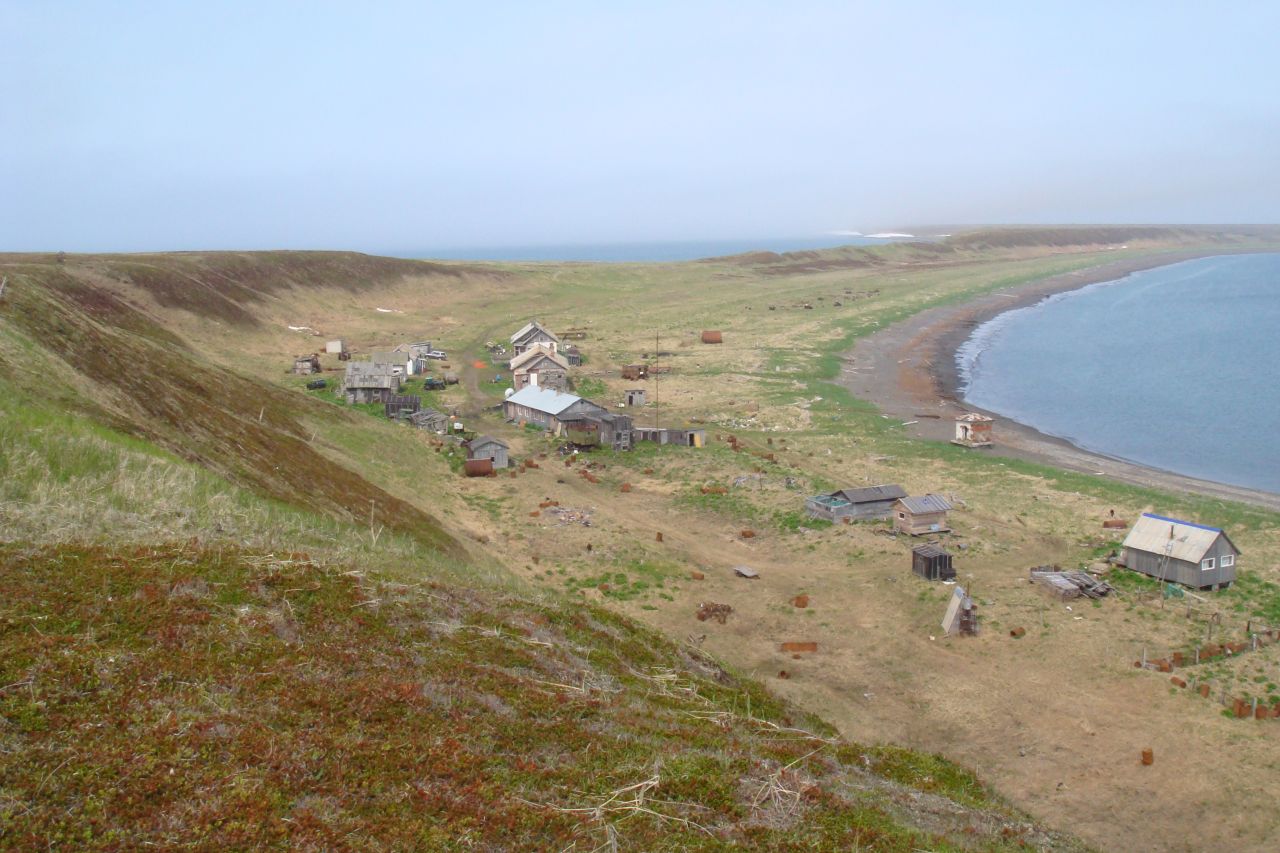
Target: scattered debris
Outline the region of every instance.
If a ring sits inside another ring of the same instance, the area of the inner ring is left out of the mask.
[[[1062,600],[1069,600],[1084,596],[1093,599],[1099,599],[1107,596],[1114,589],[1109,584],[1082,571],[1064,571],[1056,566],[1042,566],[1029,569],[1030,581],[1056,593]]]
[[[810,600],[808,594],[799,594],[792,601],[793,606],[800,609],[808,608]]]
[[[749,579],[757,579],[760,575],[748,566],[735,566],[733,570],[737,576]]]
[[[1142,765],[1149,766],[1153,764],[1154,760],[1153,748],[1142,749],[1141,760]]]
[[[725,624],[728,616],[734,611],[731,605],[707,602],[699,605],[696,616],[699,621],[706,621],[712,618],[721,624]]]
[[[1026,634],[1026,629],[1023,627],[1018,627],[1011,629],[1009,633],[1010,637],[1015,638],[1015,639],[1024,637]]]
[[[816,641],[789,641],[781,643],[781,651],[793,653],[806,652],[816,652],[818,647]]]
[[[548,508],[545,513],[555,516],[559,524],[581,524],[590,528],[592,515],[590,510],[562,507],[557,504]]]
[[[696,581],[700,581],[705,579],[705,575],[702,571],[692,570],[690,572],[690,578]]]

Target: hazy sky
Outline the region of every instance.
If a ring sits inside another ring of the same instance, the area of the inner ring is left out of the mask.
[[[0,250],[135,250],[193,248],[349,248],[384,251],[456,246],[807,235],[924,223],[1011,222],[1278,222],[1280,213],[1280,3],[1075,2],[595,2],[373,3],[261,2],[0,2]]]

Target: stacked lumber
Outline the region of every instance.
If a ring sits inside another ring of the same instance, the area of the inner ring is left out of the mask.
[[[1074,599],[1082,596],[1095,599],[1106,597],[1114,589],[1108,583],[1082,571],[1064,571],[1054,566],[1042,566],[1030,569],[1030,581],[1049,590],[1065,600]]]

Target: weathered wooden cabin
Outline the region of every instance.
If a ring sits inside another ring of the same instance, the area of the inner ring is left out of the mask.
[[[927,580],[934,581],[953,580],[956,576],[952,563],[952,555],[940,546],[935,544],[926,544],[912,548],[912,569],[915,574]]]
[[[1165,581],[1173,582],[1195,589],[1222,589],[1231,585],[1237,575],[1235,565],[1240,553],[1222,529],[1145,512],[1136,522],[1124,541],[1122,548],[1122,561],[1127,568]]]
[[[805,508],[808,515],[813,518],[839,522],[845,519],[856,520],[889,518],[892,514],[895,501],[908,496],[903,488],[895,484],[883,484],[869,487],[843,489],[831,493],[812,496],[806,499]]]
[[[488,435],[482,435],[466,443],[465,447],[468,460],[485,459],[490,461],[494,469],[506,469],[509,464],[509,446],[501,440]]]
[[[582,366],[582,356],[580,348],[575,345],[570,345],[561,346],[560,353],[566,360],[570,366]]]
[[[604,447],[619,450],[631,450],[635,439],[632,419],[626,415],[605,412],[600,414],[594,412],[563,420],[564,435],[574,444],[581,447]]]
[[[634,441],[651,441],[661,445],[668,444],[700,448],[706,445],[706,430],[697,428],[655,428],[635,427],[634,432]]]
[[[396,373],[391,365],[368,362],[347,362],[343,383],[343,393],[348,403],[386,403],[401,387],[403,379],[402,373]]]
[[[972,448],[993,446],[993,418],[977,413],[966,413],[956,417],[955,422],[955,436],[951,443]]]
[[[949,531],[947,516],[952,507],[946,499],[937,494],[927,494],[923,496],[899,498],[893,505],[893,518],[895,530],[915,536]]]
[[[539,344],[543,344],[553,351],[557,351],[561,344],[560,338],[536,321],[531,321],[510,337],[510,341],[514,354],[518,355]]]
[[[553,349],[543,344],[539,344],[526,350],[511,360],[510,365],[513,375],[513,385],[516,390],[532,385],[565,392],[569,390],[569,363]]]

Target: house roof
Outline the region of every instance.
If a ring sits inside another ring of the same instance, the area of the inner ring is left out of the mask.
[[[536,321],[531,321],[510,337],[511,344],[516,344],[534,332],[539,330],[550,337],[554,340],[559,341],[558,337]]]
[[[473,450],[488,444],[494,444],[509,449],[509,445],[505,442],[492,436],[482,435],[468,442],[468,446]]]
[[[538,386],[529,385],[507,398],[508,402],[523,406],[552,415],[558,415],[583,398],[572,394],[564,393]]]
[[[1198,564],[1220,536],[1226,538],[1229,545],[1238,555],[1239,551],[1221,529],[1148,513],[1144,513],[1135,523],[1123,543],[1123,547],[1161,555],[1167,552],[1172,559]]]
[[[969,412],[956,417],[955,420],[959,422],[968,422],[972,423],[993,422],[992,418],[979,413]]]
[[[843,489],[829,494],[833,497],[838,497],[852,504],[868,503],[882,501],[891,501],[906,497],[908,493],[898,484],[883,484],[877,486]]]
[[[912,548],[913,553],[918,554],[926,558],[934,558],[942,556],[949,556],[949,553],[939,545],[932,543],[922,545]]]
[[[903,497],[897,500],[911,513],[923,513],[944,512],[952,509],[951,504],[942,496],[934,494],[929,494],[918,497]]]
[[[558,355],[549,347],[542,344],[537,344],[510,360],[510,366],[511,370],[518,370],[540,357],[548,358],[557,365],[566,370],[569,366],[565,359]]]

